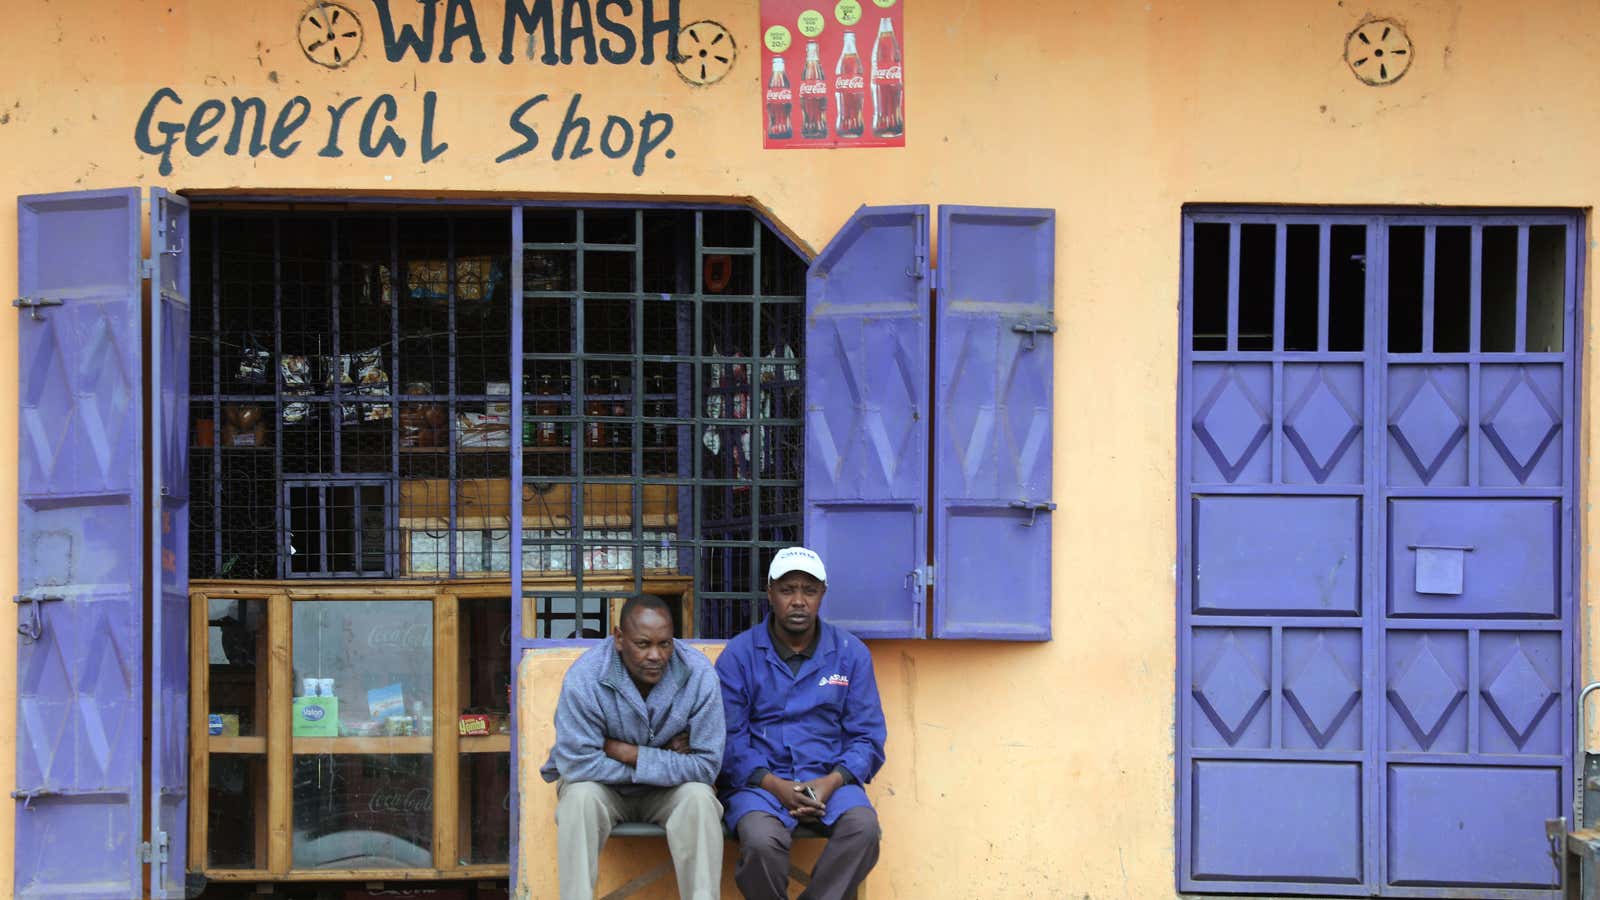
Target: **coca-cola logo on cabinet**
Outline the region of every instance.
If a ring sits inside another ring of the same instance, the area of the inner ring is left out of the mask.
[[[399,623],[375,625],[368,634],[367,645],[373,649],[416,650],[430,649],[432,644],[431,623]]]
[[[370,813],[408,814],[430,813],[433,809],[431,790],[425,787],[407,788],[381,788],[374,792],[369,799],[368,808]]]

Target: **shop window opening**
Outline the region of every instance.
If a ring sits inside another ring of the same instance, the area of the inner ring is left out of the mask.
[[[761,573],[778,548],[802,541],[802,380],[806,261],[751,212],[733,209],[527,207],[519,210],[270,208],[235,205],[193,211],[190,410],[190,556],[194,647],[193,702],[202,709],[189,836],[193,869],[234,880],[318,872],[334,878],[404,870],[407,877],[504,877],[509,853],[511,645],[514,604],[521,604],[522,640],[598,638],[608,633],[623,598],[644,591],[667,599],[680,636],[729,638],[756,620]],[[522,597],[511,596],[513,558],[520,556]],[[513,246],[513,216],[521,216],[521,246]],[[522,383],[512,380],[519,345]]]

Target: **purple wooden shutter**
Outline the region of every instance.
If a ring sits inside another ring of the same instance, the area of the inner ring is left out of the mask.
[[[149,506],[151,533],[160,537],[152,543],[152,584],[160,586],[151,608],[151,676],[154,688],[150,722],[150,788],[151,882],[153,897],[184,898],[187,845],[188,702],[189,698],[188,643],[188,437],[187,426],[190,328],[189,207],[185,200],[158,188],[152,189],[150,207],[152,272],[150,354],[152,378],[151,440],[155,443]]]
[[[929,283],[927,261],[928,211],[927,206],[863,207],[857,211],[810,266],[807,281],[805,539],[823,558],[831,573],[823,616],[862,637],[925,637],[922,578],[926,562]]]
[[[1053,362],[1054,211],[957,206],[940,208],[936,397],[933,633],[935,638],[980,638],[1010,640],[1048,640],[1051,635],[1051,573]]]
[[[19,197],[19,291],[24,303],[48,303],[19,310],[19,631],[14,893],[19,897],[125,900],[140,895],[142,676],[142,582],[141,516],[144,502],[141,466],[140,199],[133,189]]]

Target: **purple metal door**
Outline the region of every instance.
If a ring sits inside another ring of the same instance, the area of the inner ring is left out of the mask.
[[[1382,888],[1392,896],[1487,896],[1490,890],[1553,897],[1561,876],[1544,835],[1544,821],[1564,815],[1570,801],[1572,643],[1575,411],[1575,319],[1579,229],[1573,216],[1474,218],[1431,217],[1388,221],[1382,250],[1387,270],[1381,406],[1384,424],[1376,568],[1383,602],[1379,652],[1385,699],[1381,746]]]
[[[829,586],[826,617],[862,637],[925,637],[924,603],[926,570],[927,445],[929,348],[928,207],[922,206],[859,208],[811,265],[807,276],[805,516],[804,538],[832,567],[851,576]]]
[[[1052,479],[1054,211],[981,207],[940,207],[938,266],[937,391],[934,540],[934,638],[1050,639]]]
[[[152,374],[151,409],[152,472],[148,503],[152,540],[151,584],[157,587],[150,613],[151,680],[149,833],[152,895],[159,898],[184,898],[187,851],[188,706],[189,694],[188,645],[188,405],[190,297],[189,244],[189,207],[184,199],[156,187],[150,197],[151,289],[150,369]]]
[[[1185,218],[1180,525],[1179,882],[1187,890],[1452,897],[1554,897],[1559,874],[1544,842],[1544,820],[1561,815],[1568,802],[1571,660],[1573,392],[1577,249],[1574,217],[1340,216],[1217,212]]]
[[[19,197],[18,203],[20,304],[19,321],[19,619],[15,890],[17,897],[126,899],[142,894],[138,848],[141,833],[142,625],[141,607],[143,482],[141,468],[140,200],[136,189]]]

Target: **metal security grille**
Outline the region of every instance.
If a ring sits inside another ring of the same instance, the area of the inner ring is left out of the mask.
[[[691,579],[695,634],[723,637],[749,625],[762,570],[774,549],[800,540],[804,260],[758,218],[745,210],[517,207],[487,211],[350,211],[312,208],[207,210],[195,214],[191,416],[192,578],[505,578],[520,555],[528,638],[584,637],[605,632],[607,599],[652,589],[652,579]]]

